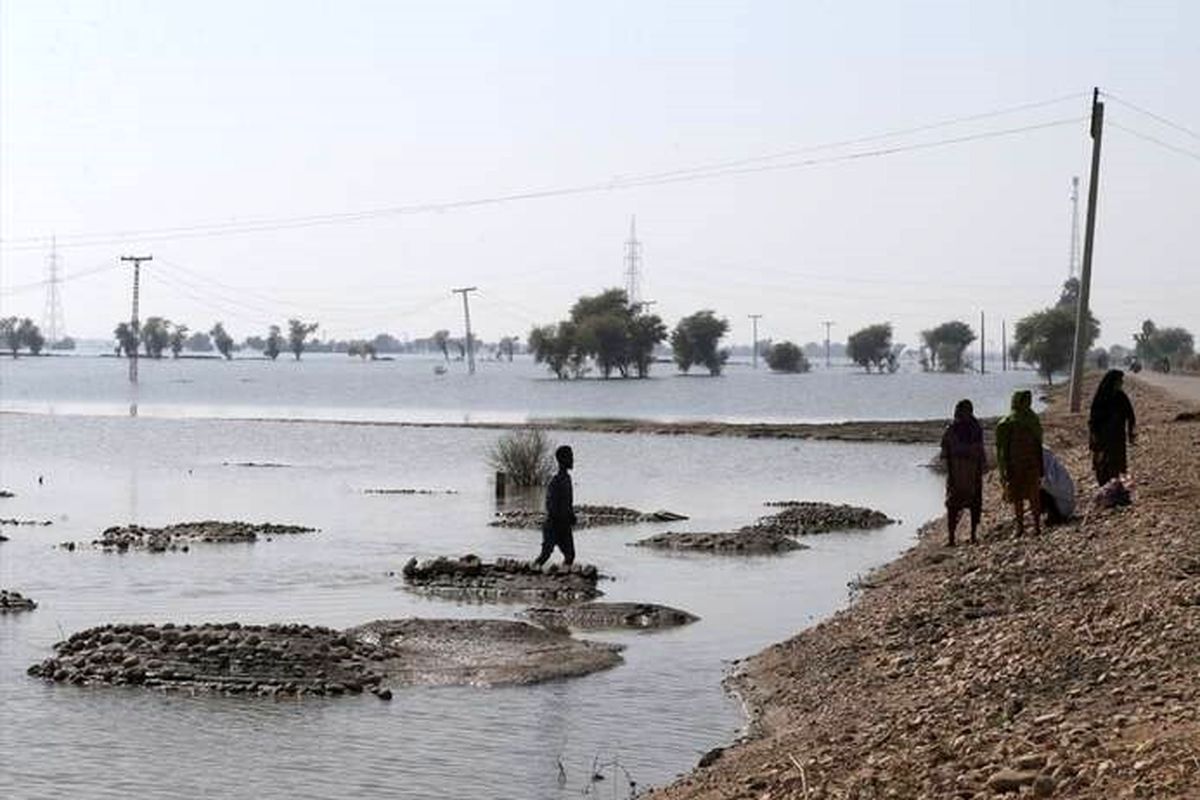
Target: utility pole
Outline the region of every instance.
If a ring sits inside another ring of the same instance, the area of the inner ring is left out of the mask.
[[[980,313],[980,374],[986,374],[986,337],[985,318],[984,313],[982,310]]]
[[[1079,223],[1078,209],[1079,189],[1079,176],[1073,176],[1070,196],[1071,206],[1071,237],[1069,255],[1069,278],[1074,278],[1078,269]]]
[[[832,321],[824,321],[823,324],[825,328],[825,364],[827,369],[831,367],[830,350],[830,328],[836,323]]]
[[[138,384],[138,345],[137,340],[139,333],[139,303],[140,269],[142,262],[152,261],[153,257],[149,255],[144,256],[121,256],[120,261],[133,263],[134,267],[132,290],[131,333],[135,340],[132,351],[127,354],[129,358],[129,379],[132,384]]]
[[[1006,372],[1008,368],[1008,354],[1006,330],[1006,320],[1002,320],[1002,371]]]
[[[758,343],[757,325],[759,319],[763,316],[760,314],[749,314],[748,317],[752,320],[753,332],[752,359],[752,364],[754,369],[757,369]]]
[[[468,368],[469,374],[474,374],[475,370],[474,354],[473,349],[468,297],[471,292],[478,291],[476,286],[452,289],[452,293],[458,293],[462,294],[465,320],[466,350],[468,361]]]
[[[1084,364],[1086,356],[1085,338],[1089,319],[1089,301],[1097,199],[1104,109],[1104,104],[1099,101],[1099,89],[1094,87],[1090,132],[1092,140],[1092,153],[1085,236],[1078,300],[1072,367],[1072,375],[1069,393],[1070,411],[1074,413],[1080,412]]]

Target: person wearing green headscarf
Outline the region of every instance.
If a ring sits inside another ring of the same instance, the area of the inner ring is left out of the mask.
[[[1040,420],[1032,408],[1032,393],[1028,390],[1018,390],[1012,396],[1011,412],[998,423],[996,430],[997,465],[1006,498],[1013,504],[1018,537],[1024,534],[1024,506],[1028,501],[1033,516],[1035,533],[1041,535],[1040,489],[1043,465],[1042,452],[1043,434]]]

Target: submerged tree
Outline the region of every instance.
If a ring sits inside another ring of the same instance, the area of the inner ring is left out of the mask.
[[[139,337],[146,355],[151,358],[160,359],[170,343],[170,323],[166,319],[156,316],[150,316],[142,323]]]
[[[307,337],[317,330],[319,326],[318,323],[306,323],[297,319],[289,319],[288,322],[289,331],[288,336],[289,347],[293,354],[296,360],[300,359],[305,347]]]
[[[570,318],[553,326],[536,327],[530,334],[529,345],[538,363],[546,363],[558,377],[579,377],[589,371],[589,361],[605,379],[616,373],[622,377],[647,377],[653,358],[654,348],[666,338],[666,327],[657,315],[643,313],[643,304],[630,304],[624,289],[613,288],[596,295],[580,297],[570,310]]]
[[[442,354],[445,360],[449,362],[449,348],[450,334],[448,330],[443,329],[435,331],[431,338]]]
[[[533,353],[536,363],[545,363],[558,379],[568,378],[568,369],[574,348],[575,328],[573,323],[562,321],[555,326],[551,325],[534,328],[529,335],[528,346]]]
[[[18,318],[14,316],[0,319],[0,337],[11,352],[13,359],[17,358],[22,347],[27,347],[33,355],[39,355],[46,343],[45,339],[37,325],[29,318]]]
[[[282,350],[283,340],[281,329],[278,325],[270,325],[268,334],[263,344],[262,351],[265,356],[272,360],[276,360]]]
[[[865,368],[869,373],[873,365],[880,373],[886,366],[894,372],[895,360],[892,345],[892,327],[890,323],[880,323],[868,326],[854,333],[848,338],[846,349],[848,357],[855,363]]]
[[[705,366],[713,377],[720,374],[729,354],[728,350],[719,348],[720,341],[729,330],[729,322],[723,318],[717,318],[712,310],[702,310],[680,320],[673,331],[670,338],[674,359],[679,369],[686,373],[695,365]]]
[[[789,341],[785,341],[772,345],[765,353],[764,358],[769,368],[773,371],[779,372],[800,373],[808,372],[811,366],[806,356],[799,346]]]
[[[232,360],[234,341],[233,337],[227,333],[222,322],[217,321],[210,331],[211,338],[216,348],[221,355],[228,360]]]
[[[932,329],[922,332],[921,336],[928,351],[931,368],[949,372],[961,372],[964,367],[964,354],[967,348],[977,338],[974,332],[968,324],[960,321],[948,321]]]
[[[178,358],[187,341],[188,329],[188,325],[173,325],[169,337],[169,345],[173,358]]]
[[[113,333],[117,344],[116,351],[119,356],[131,357],[135,355],[138,347],[138,333],[136,328],[129,322],[120,322],[115,328]]]
[[[1066,306],[1055,306],[1028,315],[1017,322],[1010,353],[1015,360],[1022,360],[1035,366],[1039,374],[1052,384],[1053,375],[1070,366],[1073,352],[1076,326],[1076,311]],[[1094,318],[1090,318],[1084,338],[1084,347],[1089,349],[1099,335],[1099,326]]]

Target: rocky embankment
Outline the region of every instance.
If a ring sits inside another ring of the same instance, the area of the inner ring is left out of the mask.
[[[651,512],[644,512],[626,507],[584,504],[575,506],[576,522],[575,529],[644,523],[660,523],[687,520],[686,516],[663,510]],[[540,510],[524,509],[497,511],[489,525],[496,527],[530,529],[540,529],[545,519],[545,512]]]
[[[765,505],[783,509],[737,530],[724,532],[665,532],[637,541],[632,545],[660,549],[742,555],[759,555],[788,552],[808,547],[795,541],[795,537],[839,530],[868,529],[886,526],[895,522],[881,512],[866,508],[809,501],[775,501]]]
[[[614,602],[592,602],[566,607],[543,607],[527,609],[523,614],[527,619],[542,627],[553,629],[599,630],[618,629],[658,630],[682,626],[697,621],[699,617],[682,610],[650,603]]]
[[[243,625],[236,623],[193,625],[118,624],[82,630],[55,646],[55,655],[27,669],[29,674],[52,682],[82,685],[114,685],[264,696],[337,695],[373,692],[383,699],[391,699],[390,686],[467,684],[523,684],[578,675],[613,666],[620,662],[619,647],[576,640],[566,635],[513,620],[409,620],[378,621],[344,631],[299,624]]]
[[[476,556],[469,554],[460,558],[439,557],[423,561],[412,558],[403,566],[402,575],[406,588],[414,591],[476,602],[543,602],[566,603],[590,600],[603,594],[596,586],[600,575],[595,566],[577,564],[565,569],[556,564],[548,564],[541,570],[529,562],[502,558],[492,562],[483,562]]]
[[[0,589],[0,613],[4,613],[33,610],[37,606],[36,602],[16,591]]]
[[[205,520],[205,521],[179,523],[157,528],[134,525],[110,527],[102,532],[101,537],[90,544],[109,552],[125,552],[129,550],[145,550],[153,552],[187,552],[193,543],[254,543],[260,536],[268,537],[314,532],[314,528],[284,524]],[[68,549],[74,549],[73,543]]]
[[[984,537],[980,545],[946,548],[944,521],[929,524],[915,549],[872,575],[856,604],[821,624],[748,660],[731,682],[753,712],[751,740],[705,758],[706,765],[653,796],[662,800],[690,798],[987,798],[999,795],[1076,798],[1199,797],[1200,787],[1200,538],[1200,423],[1175,419],[1194,409],[1130,380],[1142,432],[1130,456],[1135,480],[1134,505],[1116,510],[1087,509],[1085,518],[1035,537],[1013,538],[1010,512],[1002,503],[995,474],[986,478]],[[1044,416],[1047,444],[1065,461],[1085,498],[1094,489],[1086,445],[1086,415],[1068,415],[1056,403]]]

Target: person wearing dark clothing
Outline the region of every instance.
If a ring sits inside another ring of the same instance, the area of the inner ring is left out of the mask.
[[[573,563],[575,555],[572,529],[577,520],[574,511],[572,482],[569,472],[573,467],[573,452],[570,447],[563,445],[556,450],[555,455],[559,469],[557,473],[548,483],[546,497],[546,518],[542,528],[543,536],[541,551],[534,564],[540,568],[548,559],[557,545],[564,557],[563,566],[569,566]]]
[[[1118,478],[1128,471],[1126,444],[1136,442],[1136,420],[1132,404],[1123,390],[1123,370],[1113,369],[1106,373],[1097,389],[1091,405],[1089,417],[1089,447],[1092,454],[1093,467],[1098,486],[1103,486],[1114,478]]]
[[[1024,506],[1029,502],[1036,534],[1041,534],[1040,494],[1043,468],[1043,433],[1040,421],[1032,408],[1032,393],[1028,390],[1019,390],[1013,394],[1010,414],[999,421],[996,430],[997,465],[1006,498],[1013,504],[1018,538],[1024,534]]]
[[[946,428],[941,441],[941,457],[945,461],[947,469],[945,505],[947,509],[948,546],[956,546],[955,536],[958,521],[964,509],[969,510],[971,522],[970,541],[975,544],[982,508],[982,480],[986,465],[982,428],[974,416],[972,402],[964,399],[957,404],[954,411],[954,421]]]

